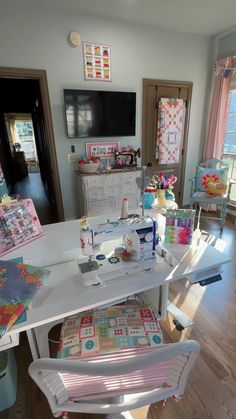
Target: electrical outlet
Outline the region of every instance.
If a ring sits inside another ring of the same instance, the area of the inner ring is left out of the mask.
[[[71,163],[77,163],[79,159],[79,155],[76,153],[69,153],[68,156],[68,162]]]

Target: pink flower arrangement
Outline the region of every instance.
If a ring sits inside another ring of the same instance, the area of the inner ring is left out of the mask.
[[[177,177],[174,175],[173,174],[169,176],[165,175],[163,172],[159,172],[161,173],[157,176],[158,175],[154,175],[152,179],[151,184],[154,184],[157,189],[172,189],[173,185],[177,180]]]

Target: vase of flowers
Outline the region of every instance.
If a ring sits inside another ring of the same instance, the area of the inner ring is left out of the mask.
[[[163,189],[157,189],[156,193],[156,197],[158,205],[165,206],[166,202],[166,196],[165,198],[166,191]]]
[[[166,175],[162,172],[161,171],[159,175],[154,175],[151,181],[151,185],[155,187],[156,189],[156,194],[157,204],[164,207],[169,207],[175,200],[175,196],[173,192],[173,184],[177,181],[177,177],[173,175],[168,176]]]

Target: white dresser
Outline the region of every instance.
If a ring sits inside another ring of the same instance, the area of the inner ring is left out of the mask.
[[[140,192],[136,183],[136,178],[141,175],[141,171],[137,169],[119,170],[114,169],[110,172],[102,173],[85,174],[78,172],[76,172],[78,178],[79,190],[79,217],[99,215],[105,213],[112,213],[112,211],[121,211],[122,201],[124,197],[128,197],[128,206],[129,210],[134,210],[137,208],[139,200]]]

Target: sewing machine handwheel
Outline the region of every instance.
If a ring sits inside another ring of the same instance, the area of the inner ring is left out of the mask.
[[[178,331],[183,331],[184,329],[184,328],[178,320],[174,319],[173,322],[173,323]]]

